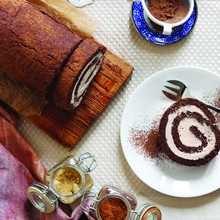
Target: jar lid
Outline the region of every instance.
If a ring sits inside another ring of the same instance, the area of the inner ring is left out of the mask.
[[[53,212],[57,207],[58,205],[58,199],[55,194],[51,191],[50,187],[38,182],[34,182],[28,189],[27,191],[27,195],[30,201],[33,205],[36,208],[40,211],[42,212],[49,213]]]
[[[162,219],[162,215],[160,209],[157,207],[149,203],[147,203],[145,204],[139,208],[139,210],[137,214],[138,214],[138,218],[135,219],[142,220],[160,220]]]

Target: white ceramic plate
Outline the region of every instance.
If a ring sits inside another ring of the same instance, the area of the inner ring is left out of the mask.
[[[133,126],[141,123],[147,120],[150,123],[156,117],[162,114],[164,110],[171,105],[173,101],[164,96],[161,91],[166,81],[173,79],[181,80],[189,87],[190,91],[194,96],[203,101],[208,97],[208,100],[213,101],[219,88],[220,90],[220,77],[216,74],[206,70],[193,67],[175,67],[158,72],[145,80],[134,92],[128,101],[123,112],[120,131],[122,148],[126,159],[131,168],[134,172],[143,182],[159,192],[169,195],[179,197],[194,197],[203,195],[212,192],[220,187],[220,155],[216,156],[208,165],[197,167],[190,167],[179,165],[166,159],[161,163],[157,164],[151,159],[137,152],[137,151],[130,140],[130,131]]]

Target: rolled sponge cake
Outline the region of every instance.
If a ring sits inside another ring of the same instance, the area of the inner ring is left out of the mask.
[[[41,96],[53,100],[56,105],[65,110],[72,111],[79,105],[89,86],[99,69],[101,65],[106,48],[92,39],[84,39],[79,36],[35,6],[29,2],[24,0],[0,0],[0,72],[4,72],[8,76],[21,82],[33,89]]]
[[[211,111],[201,102],[195,99],[190,98],[186,98],[176,102],[167,109],[164,113],[161,119],[159,129],[159,141],[161,148],[166,155],[171,159],[176,162],[183,165],[190,166],[197,166],[204,165],[211,161],[218,153],[220,149],[220,131],[215,122],[215,118]]]
[[[56,104],[60,107],[68,111],[70,111],[78,106],[82,100],[89,85],[97,73],[101,65],[103,59],[103,55],[105,51],[105,48],[91,39],[85,39],[74,51],[71,56],[68,62],[65,66],[60,76],[53,92],[53,99]]]
[[[5,73],[13,78],[26,84],[34,89],[43,97],[47,96],[56,78],[62,69],[72,52],[82,40],[78,35],[72,32],[62,24],[57,22],[52,18],[44,13],[34,6],[24,0],[0,0],[0,41],[1,39],[0,48],[0,71]]]

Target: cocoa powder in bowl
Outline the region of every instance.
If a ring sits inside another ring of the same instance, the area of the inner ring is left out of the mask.
[[[147,6],[151,14],[156,18],[161,21],[169,23],[174,23],[178,22],[182,20],[187,16],[189,9],[189,4],[188,0],[148,0],[147,2],[146,0]]]

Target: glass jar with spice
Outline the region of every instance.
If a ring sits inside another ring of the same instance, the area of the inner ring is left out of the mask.
[[[144,204],[140,208],[136,210],[137,202],[136,198],[134,196],[120,190],[112,186],[106,186],[101,189],[98,195],[94,194],[95,193],[87,192],[83,197],[81,203],[81,207],[88,212],[89,212],[92,217],[99,220],[112,220],[110,219],[119,220],[161,220],[162,216],[161,211],[155,206],[149,203]],[[85,202],[89,197],[92,201],[89,206]]]
[[[89,174],[93,170],[97,167],[97,163],[93,156],[89,153],[85,153],[76,158],[72,155],[68,157],[64,160],[46,172],[45,179],[46,185],[39,182],[35,182],[28,188],[27,193],[28,197],[31,202],[39,211],[47,213],[51,213],[57,208],[58,204],[58,200],[65,204],[70,204],[72,203],[90,189],[93,185],[93,180]]]

